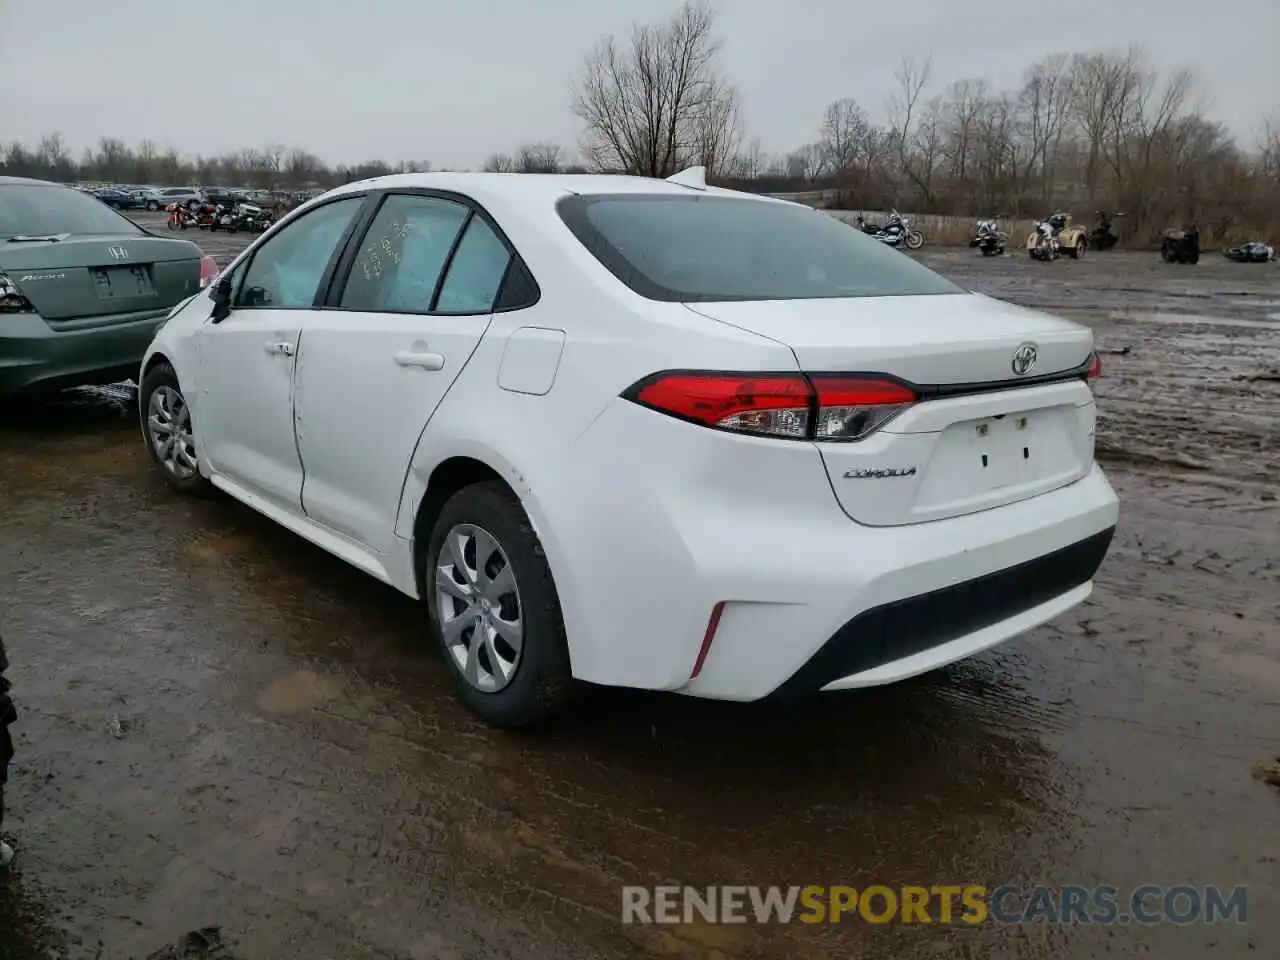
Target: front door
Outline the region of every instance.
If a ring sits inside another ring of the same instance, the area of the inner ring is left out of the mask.
[[[267,239],[233,275],[232,312],[221,321],[207,320],[199,338],[200,368],[199,430],[203,437],[204,455],[214,475],[278,507],[299,513],[303,471],[294,431],[294,373],[303,319],[313,307],[321,281],[365,198],[356,195],[316,208]]]
[[[332,308],[306,316],[296,372],[296,430],[305,476],[301,502],[308,517],[380,555],[391,547],[402,488],[412,455],[427,422],[476,349],[487,327],[512,254],[483,218],[462,202],[428,194],[388,194],[354,252],[344,284],[336,285]]]

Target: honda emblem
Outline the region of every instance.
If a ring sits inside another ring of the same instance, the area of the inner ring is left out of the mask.
[[[108,248],[108,253],[113,259],[120,260],[125,260],[129,258],[129,253],[127,248],[121,245],[115,245]]]

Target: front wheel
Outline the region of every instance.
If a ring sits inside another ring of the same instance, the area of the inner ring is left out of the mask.
[[[166,483],[179,492],[197,496],[209,496],[214,489],[208,480],[200,474],[191,413],[175,371],[168,363],[160,363],[146,373],[139,388],[139,404],[142,430],[150,456]]]
[[[518,499],[500,482],[484,482],[464,488],[447,500],[429,536],[424,568],[419,571],[419,589],[427,601],[430,625],[460,697],[469,708],[490,724],[503,727],[526,726],[550,719],[570,702],[574,689],[564,625],[556,589],[544,550]]]
[[[918,250],[924,245],[925,239],[920,231],[911,230],[907,235],[905,239],[905,244],[908,250]]]

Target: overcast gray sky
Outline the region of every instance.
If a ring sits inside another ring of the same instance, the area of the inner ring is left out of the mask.
[[[579,126],[569,110],[567,88],[587,49],[601,34],[626,31],[634,19],[661,19],[677,8],[679,0],[278,0],[0,0],[0,142],[60,130],[77,153],[101,136],[152,140],[191,155],[275,143],[306,147],[331,163],[378,159],[430,160],[439,166],[479,166],[486,155],[535,139],[575,145]],[[776,153],[813,139],[824,104],[851,95],[879,115],[903,53],[933,51],[936,85],[964,77],[984,77],[1001,86],[1015,86],[1026,65],[1046,53],[1089,51],[1141,42],[1166,67],[1191,66],[1199,76],[1207,110],[1248,141],[1280,95],[1280,0],[1242,4],[1196,0],[1063,0],[1039,4],[1020,0],[719,0],[724,67],[742,90],[750,132]]]

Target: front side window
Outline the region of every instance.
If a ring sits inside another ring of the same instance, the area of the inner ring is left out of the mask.
[[[699,195],[632,194],[628,195],[574,195],[559,202],[557,209],[568,228],[617,279],[647,299],[676,302],[696,302],[898,296],[963,293],[962,289],[897,250],[891,249],[825,213],[797,205],[746,198]]]
[[[460,232],[471,215],[470,208],[458,202],[431,196],[393,194],[386,198],[369,228],[351,267],[339,304],[342,309],[373,312],[425,313],[431,310],[433,298],[443,270]]]
[[[236,299],[236,307],[259,307],[277,309],[304,309],[312,306],[322,277],[344,233],[364,202],[364,196],[353,196],[327,204],[305,215],[268,239],[253,255]]]
[[[29,184],[0,184],[0,239],[8,240],[17,237],[44,237],[63,234],[78,235],[110,234],[115,235],[140,235],[142,230],[104,204],[95,195],[68,188]],[[105,191],[106,195],[113,197],[128,196],[115,191]]]

